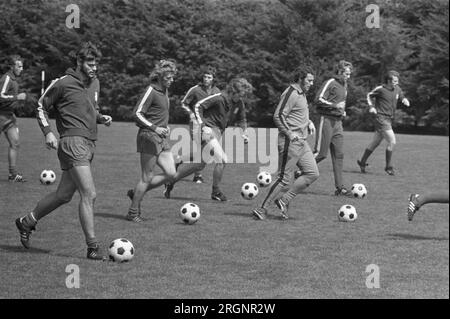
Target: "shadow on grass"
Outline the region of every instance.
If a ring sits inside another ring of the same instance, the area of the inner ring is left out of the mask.
[[[114,214],[108,213],[95,213],[95,217],[106,218],[110,218],[122,220],[127,221],[126,218],[125,214],[121,215]]]
[[[343,170],[344,173],[348,173],[364,175],[375,175],[379,176],[383,175],[387,175],[384,171],[382,172],[376,172],[366,171],[366,173],[361,173],[361,171],[356,169],[352,170]]]
[[[447,237],[427,237],[418,235],[408,234],[402,234],[396,233],[398,234],[387,234],[388,239],[397,240],[430,240],[443,241],[447,241],[450,239]]]
[[[28,249],[25,248],[21,246],[1,245],[0,246],[0,250],[9,251],[7,252],[22,253],[41,254],[48,254],[52,251],[45,249],[35,248],[31,247]]]
[[[233,216],[237,216],[249,218],[254,220],[258,222],[258,221],[262,221],[260,220],[255,218],[252,214],[250,208],[249,212],[225,212],[224,215]],[[267,220],[271,220],[286,221],[286,220],[281,218],[280,216],[272,214],[268,214],[266,217]],[[296,219],[291,217],[288,219],[292,220]]]

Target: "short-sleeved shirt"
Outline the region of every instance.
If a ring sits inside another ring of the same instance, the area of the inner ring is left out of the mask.
[[[370,92],[369,92],[367,96],[368,100],[371,99],[375,99],[375,103],[374,107],[376,108],[378,114],[390,117],[394,117],[395,111],[397,104],[398,100],[403,100],[404,96],[402,89],[398,85],[391,88],[386,85],[378,86]]]

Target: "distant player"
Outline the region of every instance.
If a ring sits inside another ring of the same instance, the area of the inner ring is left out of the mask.
[[[449,190],[441,192],[437,192],[422,194],[410,194],[407,212],[408,221],[412,221],[415,214],[419,209],[421,207],[426,204],[431,203],[449,203]]]
[[[23,71],[23,59],[18,55],[12,55],[9,59],[10,70],[0,78],[0,133],[4,132],[9,145],[8,150],[9,173],[8,180],[11,182],[24,182],[26,181],[22,175],[17,172],[17,159],[20,142],[19,141],[19,131],[16,118],[14,111],[18,104],[18,101],[24,101],[27,97],[26,93],[19,93],[18,79]]]
[[[230,121],[238,122],[245,136],[246,123],[245,106],[242,99],[253,90],[252,86],[245,78],[235,78],[230,81],[225,89],[219,93],[207,97],[197,102],[195,106],[195,112],[196,118],[201,127],[201,151],[207,148],[210,152],[215,163],[211,198],[217,201],[227,201],[227,197],[223,193],[219,187],[227,161],[227,157],[220,143],[221,137]],[[202,155],[202,163],[187,163],[180,165],[176,175],[172,183],[166,185],[165,194],[166,198],[170,198],[170,194],[174,186],[175,182],[205,167],[206,163]]]
[[[168,89],[171,85],[177,72],[176,64],[172,61],[168,60],[161,60],[156,65],[150,75],[150,84],[142,95],[134,109],[134,113],[136,124],[139,128],[137,135],[137,152],[140,153],[141,172],[141,176],[134,190],[129,190],[127,194],[131,199],[131,204],[126,217],[128,221],[142,222],[141,213],[141,202],[146,192],[163,184],[173,179],[176,173],[175,162],[168,139],[170,132],[168,125],[169,117],[169,102]],[[155,174],[154,171],[157,164],[162,170],[162,174]]]
[[[279,131],[278,140],[278,150],[279,154],[278,159],[279,166],[277,179],[272,185],[264,198],[258,208],[254,209],[252,213],[255,218],[262,220],[266,219],[268,206],[274,201],[280,212],[282,219],[289,219],[288,211],[290,201],[314,182],[319,176],[319,171],[313,154],[306,140],[309,134],[315,133],[315,127],[313,123],[309,118],[309,108],[306,96],[307,92],[313,84],[314,78],[313,71],[308,67],[300,67],[295,70],[294,75],[293,82],[282,94],[278,105],[274,113],[273,117],[275,124]],[[291,184],[292,176],[294,172],[299,167],[303,173]]]
[[[211,95],[217,94],[221,92],[214,84],[215,77],[216,71],[214,67],[208,66],[203,69],[202,76],[202,82],[190,88],[184,97],[181,102],[183,108],[188,114],[190,118],[189,126],[190,128],[191,137],[196,146],[199,148],[201,143],[196,137],[200,136],[199,132],[200,126],[195,116],[194,109],[196,103],[201,100]],[[201,172],[194,172],[193,182],[200,183],[204,182]]]
[[[321,87],[316,98],[316,109],[320,119],[315,146],[316,162],[318,163],[326,158],[329,150],[330,150],[336,190],[334,195],[351,196],[351,192],[345,188],[342,174],[344,157],[344,138],[342,121],[346,114],[345,110],[347,93],[347,83],[353,71],[352,63],[342,60],[337,64],[337,76],[328,79]]]
[[[21,242],[25,248],[29,248],[30,236],[38,221],[62,205],[70,202],[75,192],[80,193],[80,200],[78,208],[81,225],[84,233],[87,246],[87,259],[104,260],[95,235],[94,224],[94,204],[96,197],[96,192],[91,169],[91,162],[94,156],[97,133],[97,124],[110,125],[113,119],[109,116],[100,114],[98,104],[99,88],[99,81],[96,76],[97,66],[102,53],[91,43],[87,42],[82,45],[76,54],[76,69],[69,68],[63,76],[53,81],[38,101],[37,118],[40,127],[45,137],[46,146],[50,149],[56,149],[62,172],[61,179],[56,191],[49,194],[39,201],[34,209],[28,214],[16,220],[16,225],[20,233]],[[59,142],[51,128],[47,113],[50,108],[54,108],[56,115],[56,125],[60,137]]]
[[[389,71],[386,79],[386,83],[377,87],[367,94],[367,99],[370,113],[374,114],[374,119],[375,133],[371,142],[367,147],[361,159],[357,161],[357,163],[362,173],[366,173],[367,160],[372,153],[379,145],[384,138],[387,141],[386,156],[386,163],[385,170],[388,175],[395,175],[394,169],[392,163],[392,155],[396,141],[395,135],[392,126],[392,121],[397,105],[397,101],[401,101],[405,106],[409,107],[410,103],[399,86],[399,73],[395,71]],[[374,105],[372,100],[376,103]]]

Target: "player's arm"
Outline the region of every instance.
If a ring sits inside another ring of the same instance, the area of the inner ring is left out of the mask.
[[[191,121],[196,121],[195,113],[191,110],[189,106],[192,102],[194,99],[194,92],[198,85],[196,85],[188,90],[188,91],[181,101],[181,106],[184,111],[189,115]]]
[[[222,98],[222,94],[221,93],[217,93],[209,96],[199,101],[195,104],[194,109],[195,116],[199,124],[202,125],[204,124],[203,111],[203,110],[208,109],[215,106],[216,105],[220,102]]]
[[[399,86],[399,99],[403,105],[404,104],[407,108],[408,107],[410,106],[410,102],[409,101],[405,96],[402,89]]]
[[[319,107],[323,109],[345,108],[345,102],[343,102],[335,103],[331,101],[331,97],[335,95],[334,90],[335,92],[336,88],[335,80],[332,78],[327,81],[323,84],[316,97],[316,102]]]
[[[96,114],[96,119],[98,124],[103,124],[106,126],[110,126],[112,122],[112,117],[108,115],[104,115],[100,113],[100,109],[98,101],[99,99],[100,85],[98,80],[96,80],[96,85],[94,95],[94,103],[97,115]]]
[[[26,94],[24,93],[20,93],[16,95],[7,94],[9,88],[11,84],[11,80],[8,74],[5,74],[0,80],[0,101],[10,101],[25,100],[26,98]]]
[[[157,133],[161,137],[166,137],[169,133],[169,128],[165,127],[159,127],[155,125],[146,118],[145,114],[150,106],[151,106],[154,94],[153,89],[150,85],[145,93],[140,99],[137,104],[134,111],[134,116],[137,123],[140,127],[145,127],[150,129]]]
[[[273,118],[275,125],[281,133],[290,138],[290,140],[295,140],[299,138],[298,134],[293,132],[287,122],[287,117],[291,111],[295,103],[295,97],[293,91],[288,89],[283,92],[279,103],[274,113]]]
[[[247,127],[246,110],[245,103],[242,98],[241,100],[240,98],[239,106],[239,110],[237,119],[237,123],[238,125],[242,131],[242,138],[244,139],[244,143],[247,144],[249,140],[249,138],[247,132]]]
[[[375,114],[377,113],[374,102],[373,101],[378,97],[380,93],[380,88],[381,90],[382,86],[378,86],[375,88],[367,94],[367,101],[369,108],[369,112]]]

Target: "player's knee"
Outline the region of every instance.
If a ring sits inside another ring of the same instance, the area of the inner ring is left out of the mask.
[[[94,189],[90,189],[80,193],[81,198],[90,202],[96,201],[95,200],[97,196],[96,191],[95,189]]]
[[[176,173],[176,170],[170,170],[166,172],[166,174],[167,178],[171,181],[174,181]]]
[[[20,148],[20,144],[19,140],[14,140],[10,142],[10,148],[14,150],[18,150]]]

